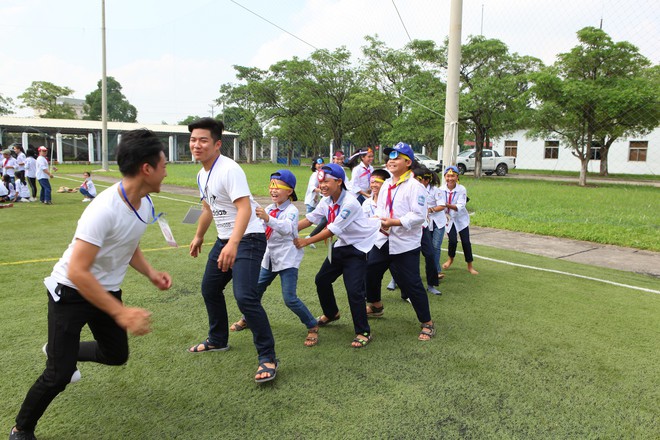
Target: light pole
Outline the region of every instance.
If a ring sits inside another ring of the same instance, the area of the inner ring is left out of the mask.
[[[105,172],[109,170],[108,155],[107,111],[107,85],[106,62],[106,38],[105,15],[105,0],[102,0],[102,83],[101,87],[102,95],[102,134],[101,139],[102,149],[101,153],[102,163],[102,168]]]

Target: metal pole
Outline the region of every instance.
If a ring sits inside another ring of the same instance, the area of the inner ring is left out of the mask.
[[[450,12],[450,24],[448,40],[448,66],[447,70],[448,74],[446,94],[444,137],[443,160],[443,167],[455,164],[458,151],[458,127],[459,105],[459,75],[461,51],[462,7],[462,0],[452,0]]]
[[[105,14],[105,0],[102,0],[102,88],[102,137],[101,135],[102,146],[101,150],[102,168],[105,172],[109,170],[108,155],[108,144],[107,121],[108,117],[107,112],[107,84],[106,61],[106,37]]]

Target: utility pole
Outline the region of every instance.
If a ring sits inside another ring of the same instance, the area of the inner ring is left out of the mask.
[[[443,168],[455,164],[458,151],[458,127],[459,105],[459,75],[461,52],[462,8],[462,0],[452,0],[450,10],[450,23],[448,41],[448,58],[445,115],[443,159]]]
[[[107,113],[107,84],[106,61],[106,36],[105,13],[105,0],[102,0],[102,87],[101,85],[102,93],[102,131],[101,142],[102,146],[101,150],[102,166],[101,168],[105,171],[109,171],[108,152],[108,144],[107,121],[108,116]]]

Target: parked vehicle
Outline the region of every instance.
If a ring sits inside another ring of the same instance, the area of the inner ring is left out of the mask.
[[[515,169],[516,165],[515,162],[516,158],[511,156],[501,156],[497,151],[489,149],[484,149],[482,152],[482,171],[487,175],[491,175],[495,173],[499,176],[505,176],[510,169]],[[475,159],[476,153],[474,149],[461,152],[457,158],[457,164],[460,174],[463,174],[468,171],[474,171],[475,165]]]
[[[415,159],[421,164],[427,168],[432,171],[438,172],[442,171],[441,163],[423,154],[419,154],[415,153]]]

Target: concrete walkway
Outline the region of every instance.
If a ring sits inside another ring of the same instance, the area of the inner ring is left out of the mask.
[[[503,230],[471,226],[470,230],[471,240],[474,244],[489,246],[558,259],[607,268],[632,272],[650,276],[660,279],[660,253],[610,245],[605,245],[584,241]],[[162,192],[198,197],[200,192],[195,189],[172,185],[162,185]],[[93,179],[113,184],[117,179],[95,174]],[[263,206],[270,204],[270,199],[266,197],[256,197],[257,202]],[[300,201],[295,203],[301,212],[305,212],[305,205]]]

